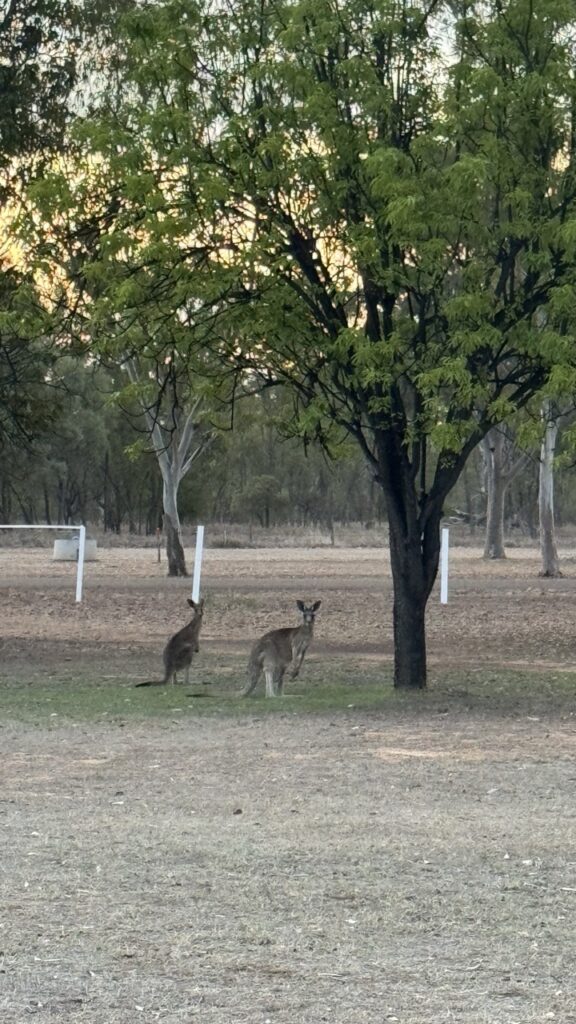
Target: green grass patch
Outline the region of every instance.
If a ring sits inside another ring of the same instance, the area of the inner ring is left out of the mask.
[[[235,717],[334,711],[355,707],[361,708],[382,707],[396,696],[389,681],[375,680],[368,681],[360,677],[338,682],[328,677],[288,687],[285,698],[272,700],[265,698],[261,690],[247,698],[240,697],[242,677],[231,679],[229,673],[211,679],[209,685],[191,682],[188,686],[160,686],[136,688],[132,685],[90,681],[84,677],[52,678],[48,681],[27,683],[10,680],[0,688],[0,720],[23,721],[45,726],[63,719],[75,721],[105,721],[205,715]]]
[[[244,663],[230,657],[215,668],[207,667],[188,685],[135,688],[133,684],[119,677],[108,680],[88,674],[85,665],[77,673],[73,665],[49,678],[5,678],[0,688],[0,720],[27,722],[45,726],[63,721],[101,722],[207,716],[238,717],[363,711],[430,714],[454,711],[505,715],[555,713],[573,715],[576,675],[572,673],[544,673],[470,670],[432,673],[427,691],[394,691],[390,665],[367,664],[350,659],[346,664],[340,659],[306,664],[301,680],[286,685],[286,696],[281,699],[265,699],[261,686],[251,697],[241,698],[240,693],[244,680]]]

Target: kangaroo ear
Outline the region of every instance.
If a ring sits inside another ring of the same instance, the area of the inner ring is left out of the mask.
[[[315,612],[320,606],[322,602],[319,600],[312,605],[312,611]]]
[[[302,600],[297,600],[296,604],[297,604],[298,609],[302,612],[304,612],[305,608],[304,602],[300,601]]]
[[[193,600],[189,598],[188,597],[187,602],[191,608],[195,609],[197,606]]]

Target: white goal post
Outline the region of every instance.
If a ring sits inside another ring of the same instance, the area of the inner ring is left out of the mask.
[[[70,531],[75,530],[79,531],[78,558],[77,564],[76,587],[76,602],[82,602],[82,594],[85,552],[86,528],[84,525],[76,526],[67,526],[59,525],[55,526],[47,525],[24,525],[0,524],[0,530],[24,530],[28,529],[35,530],[65,530]]]

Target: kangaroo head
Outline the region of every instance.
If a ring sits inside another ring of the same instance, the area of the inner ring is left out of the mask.
[[[313,604],[308,606],[302,601],[298,600],[297,602],[297,606],[303,616],[303,623],[306,625],[313,625],[315,618],[315,614],[317,610],[321,605],[321,601],[318,601]]]
[[[187,601],[188,605],[194,610],[196,614],[195,618],[202,617],[203,613],[204,603],[204,599],[203,599],[197,603],[189,598]]]

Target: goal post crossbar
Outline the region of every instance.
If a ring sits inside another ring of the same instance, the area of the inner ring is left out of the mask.
[[[76,603],[82,602],[83,579],[85,554],[86,528],[84,525],[77,526],[51,525],[42,524],[38,525],[6,524],[0,524],[0,530],[23,530],[27,529],[38,530],[58,530],[79,531],[78,555],[76,581]]]

